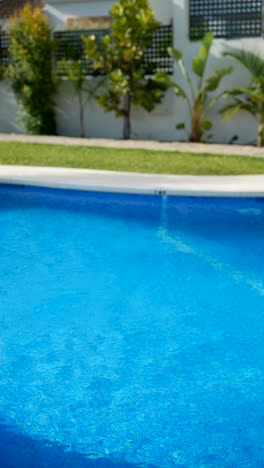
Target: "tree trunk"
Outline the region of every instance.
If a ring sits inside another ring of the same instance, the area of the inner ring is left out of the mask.
[[[263,147],[264,145],[264,122],[260,122],[258,126],[258,136],[257,143],[258,147]]]
[[[124,98],[124,118],[123,135],[123,139],[126,140],[130,139],[131,135],[131,97],[130,95],[126,95]]]
[[[83,138],[85,137],[84,119],[84,111],[83,107],[81,107],[80,112],[80,137]]]
[[[191,133],[189,139],[190,142],[193,142],[200,143],[202,138],[201,119],[201,107],[199,102],[195,102],[193,110],[193,112],[191,124]]]
[[[85,137],[85,133],[84,116],[84,106],[82,101],[82,97],[80,93],[79,98],[79,108],[80,126],[80,137],[83,138]]]

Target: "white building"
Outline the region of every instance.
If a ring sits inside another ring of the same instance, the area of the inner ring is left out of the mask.
[[[221,56],[224,50],[245,48],[264,55],[263,27],[261,13],[261,8],[264,0],[149,0],[157,17],[163,24],[173,24],[174,46],[183,51],[186,63],[191,68],[192,58],[199,48],[199,44],[191,39],[207,28],[215,32],[216,37],[208,67],[208,74],[216,68],[221,68],[231,64],[231,59]],[[175,140],[184,138],[184,134],[180,131],[176,131],[176,124],[187,119],[186,105],[184,101],[176,97],[169,91],[162,104],[150,114],[140,109],[133,109],[132,124],[132,134],[134,138],[141,139]],[[108,17],[113,0],[49,0],[45,3],[44,10],[50,20],[54,30],[65,29],[75,18],[82,24],[92,19],[96,24]],[[256,122],[247,114],[242,112],[227,122],[222,124],[216,108],[212,117],[214,123],[213,132],[213,141],[227,143],[237,136],[239,143],[251,143],[256,141]],[[60,88],[56,101],[58,133],[62,135],[79,136],[78,106],[69,82],[65,82]],[[86,122],[86,137],[108,137],[121,138],[122,132],[122,122],[112,114],[106,113],[95,103],[87,105],[85,118]],[[0,132],[20,131],[16,118],[17,108],[12,93],[6,84],[0,84]],[[248,81],[247,73],[239,66],[232,62],[236,69],[231,76],[224,78],[223,88],[244,86]],[[179,82],[181,77],[175,65],[174,78]]]

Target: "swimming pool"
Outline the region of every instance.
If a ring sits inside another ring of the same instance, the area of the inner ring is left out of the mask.
[[[264,466],[263,440],[264,432],[263,370],[264,294],[264,199],[198,198],[111,194],[2,185],[0,191],[1,248],[0,321],[0,458],[2,467],[123,467],[260,467]]]

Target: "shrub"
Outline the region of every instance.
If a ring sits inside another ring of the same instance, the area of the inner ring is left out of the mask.
[[[55,81],[52,72],[52,63],[53,41],[51,35],[51,31],[48,20],[44,16],[39,8],[34,9],[30,6],[26,5],[23,10],[12,18],[10,29],[10,41],[9,52],[11,64],[8,69],[8,75],[11,79],[12,87],[22,112],[22,123],[27,132],[38,134],[54,134],[56,130],[53,103],[53,94],[55,90]]]

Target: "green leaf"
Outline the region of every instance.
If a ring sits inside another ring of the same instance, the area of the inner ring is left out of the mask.
[[[233,88],[235,89],[227,90],[226,90],[223,96],[226,98],[226,97],[231,96],[242,96],[244,94],[249,92],[250,91],[246,88]]]
[[[216,90],[219,86],[222,79],[227,75],[233,72],[233,67],[228,67],[230,68],[220,69],[215,71],[214,74],[213,74],[206,79],[206,82],[205,91],[210,92],[212,92]]]
[[[203,45],[200,49],[199,53],[199,57],[203,60],[201,61],[205,61],[206,60],[208,55],[208,51],[206,47],[204,46]]]
[[[167,73],[159,71],[160,72],[156,72],[154,76],[155,81],[161,83],[159,84],[163,84],[167,87],[173,86],[174,83],[172,82],[171,78]],[[141,80],[141,75],[140,78]]]
[[[193,86],[191,80],[191,79],[188,73],[183,60],[181,51],[177,50],[178,49],[173,49],[173,52],[176,53],[175,58],[177,62],[183,77],[188,83],[190,87],[193,94],[194,94]]]
[[[211,121],[208,119],[206,119],[201,122],[201,126],[204,130],[208,131],[212,129],[213,125]]]
[[[176,125],[176,129],[179,130],[184,130],[186,128],[185,123],[180,123]]]
[[[203,77],[205,70],[211,47],[214,39],[214,35],[211,33],[207,33],[209,34],[206,34],[202,41],[202,45],[200,49],[199,54],[193,58],[192,67],[193,72],[201,78]]]
[[[224,122],[230,118],[238,112],[241,108],[241,103],[239,103],[235,102],[227,105],[221,109],[220,113],[222,117],[222,121]]]
[[[182,59],[182,55],[183,55],[181,51],[179,49],[175,49],[175,48],[170,47],[166,50],[168,50],[169,55],[173,58],[178,62]]]
[[[214,39],[214,34],[212,32],[208,32],[204,37],[202,41],[203,46],[209,51],[213,43]]]
[[[204,60],[202,60],[197,56],[193,58],[192,67],[193,72],[200,77],[202,77],[204,72]]]
[[[117,85],[121,85],[122,81],[123,81],[124,77],[121,70],[119,69],[115,69],[110,73],[109,77],[112,83]]]
[[[175,83],[173,83],[172,86],[173,90],[176,95],[181,97],[185,99],[187,98],[186,92],[184,91],[182,87]]]

